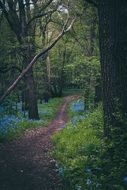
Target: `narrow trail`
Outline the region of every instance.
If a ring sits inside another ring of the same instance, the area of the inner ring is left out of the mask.
[[[68,120],[67,111],[67,104],[77,97],[75,96],[69,96],[64,98],[64,102],[59,109],[55,119],[50,123],[48,127],[42,128],[37,128],[32,130],[26,131],[23,136],[13,141],[8,143],[0,144],[0,190],[64,190],[61,180],[56,170],[55,162],[51,156],[50,156],[49,152],[52,148],[51,137],[54,133],[62,129],[62,128]]]

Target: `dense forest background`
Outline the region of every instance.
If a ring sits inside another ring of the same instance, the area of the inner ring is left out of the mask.
[[[81,1],[80,3],[75,2],[71,2],[59,5],[58,2],[49,2],[49,6],[46,2],[42,3],[36,3],[32,5],[28,3],[28,10],[24,6],[19,12],[19,18],[12,19],[8,24],[2,13],[1,18],[1,54],[7,54],[1,57],[2,66],[1,67],[1,95],[24,68],[29,64],[32,59],[32,57],[51,43],[58,35],[61,31],[66,19],[72,20],[75,16],[76,20],[71,32],[66,35],[52,50],[45,55],[43,59],[40,59],[34,68],[29,71],[16,90],[10,97],[15,98],[16,101],[22,101],[24,108],[27,108],[29,113],[29,118],[38,120],[37,99],[41,100],[44,96],[55,97],[62,96],[63,89],[70,88],[82,89],[86,88],[88,89],[83,91],[88,95],[85,95],[89,105],[89,101],[94,101],[95,87],[99,81],[99,54],[98,45],[97,12],[94,7],[90,7],[88,4]],[[14,12],[13,8],[10,4],[9,11]],[[8,11],[9,16],[13,17],[13,15]],[[6,44],[4,39],[8,39]],[[19,23],[18,27],[15,23]],[[17,14],[15,11],[15,17]],[[17,32],[17,27],[19,28]]]
[[[127,33],[126,27],[127,11],[127,2],[124,0],[121,2],[113,0],[109,1],[89,0],[59,0],[31,0],[0,0],[0,98],[0,120],[1,124],[0,131],[0,138],[3,142],[6,138],[12,138],[13,133],[10,129],[18,119],[18,126],[24,130],[30,126],[43,125],[48,125],[42,120],[46,117],[48,122],[52,119],[56,113],[58,105],[63,101],[59,97],[78,94],[84,106],[82,112],[84,113],[78,113],[78,117],[83,116],[81,120],[75,125],[79,126],[76,138],[81,138],[78,146],[73,144],[74,138],[71,125],[68,132],[67,128],[53,138],[56,148],[54,155],[59,161],[62,168],[70,168],[70,170],[65,172],[65,179],[70,185],[70,189],[78,188],[107,190],[110,189],[126,189],[127,181],[127,175],[126,171],[127,167],[127,153],[126,155],[127,142],[126,138],[127,134],[127,62],[126,64],[127,43],[126,39]],[[73,155],[72,150],[68,149],[68,143],[67,132],[72,133],[72,138],[71,145],[78,149],[76,160],[69,160],[69,156],[65,158],[64,149],[61,138],[64,138],[64,145]],[[42,111],[42,106],[46,111],[46,104],[43,103],[48,103],[55,108],[49,116],[43,116]],[[83,162],[86,172],[82,177],[81,168]],[[82,129],[83,125],[85,129],[86,136],[82,136]],[[71,109],[69,117],[76,116]],[[90,145],[83,150],[81,147],[86,144]],[[89,136],[96,141],[90,141]],[[86,179],[85,186],[82,178]],[[53,103],[48,102],[53,99]],[[67,164],[66,160],[71,163]],[[89,171],[89,166],[92,167]]]

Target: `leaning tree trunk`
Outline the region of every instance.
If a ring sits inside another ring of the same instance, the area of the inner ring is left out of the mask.
[[[127,17],[127,0],[104,0],[99,2],[99,19],[100,41],[101,64],[102,69],[103,91],[104,118],[105,124],[105,136],[110,137],[111,131],[118,128],[120,132],[125,132],[127,129],[127,73],[127,23],[126,25]]]

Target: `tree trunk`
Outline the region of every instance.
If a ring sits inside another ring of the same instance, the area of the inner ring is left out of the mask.
[[[38,109],[37,102],[36,87],[34,79],[33,71],[32,67],[26,75],[25,81],[26,85],[26,89],[27,89],[25,93],[25,99],[28,105],[28,113],[29,119],[39,119]],[[29,43],[28,45],[27,43],[27,48],[24,53],[24,63],[25,67],[28,65],[35,53],[35,51],[34,47],[30,47]]]
[[[120,129],[120,132],[125,132],[126,127],[127,115],[127,23],[126,25],[127,17],[127,0],[118,1],[120,0],[104,0],[99,2],[99,19],[100,41],[101,64],[102,71],[103,93],[104,116],[105,128],[105,136],[110,137],[111,132],[113,128]]]
[[[26,78],[27,76],[27,80],[28,96],[28,111],[29,119],[39,119],[38,109],[37,104],[36,89],[34,80],[32,68],[27,75]]]

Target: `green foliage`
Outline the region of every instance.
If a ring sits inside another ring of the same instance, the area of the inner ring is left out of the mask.
[[[108,140],[104,138],[103,133],[103,128],[104,124],[103,123],[102,110],[100,106],[93,112],[85,115],[85,119],[80,121],[75,124],[69,123],[65,129],[59,133],[58,133],[53,136],[54,148],[53,154],[55,159],[57,160],[59,173],[62,175],[67,190],[72,190],[76,189],[81,190],[125,190],[127,187],[127,135],[123,132],[127,130],[123,128],[121,129],[115,128],[111,130],[112,139]],[[82,113],[75,113],[69,108],[69,113],[72,118],[76,115],[79,117]]]
[[[74,95],[78,94],[76,95],[82,95],[83,94],[83,90],[82,89],[70,88],[69,89],[65,88],[64,90],[63,88],[63,95],[65,96]]]
[[[60,169],[62,168],[63,173],[63,178],[68,184],[68,189],[73,190],[79,187],[81,187],[81,189],[100,189],[101,185],[99,180],[98,177],[100,173],[101,169],[101,162],[100,158],[102,154],[103,150],[103,143],[102,136],[103,124],[102,113],[99,107],[95,112],[91,113],[85,120],[80,122],[75,126],[74,127],[71,123],[67,125],[67,127],[61,132],[57,134],[53,137],[54,147],[55,145],[54,151],[53,153],[55,158],[57,159]]]
[[[62,98],[52,98],[54,99],[50,99],[48,103],[39,104],[38,106],[39,108],[39,115],[41,119],[46,120],[47,120],[47,122],[51,121],[55,116],[56,113],[60,104],[64,101],[63,100]]]
[[[120,125],[122,126],[119,128],[117,127],[111,128],[110,135],[111,135],[109,139],[106,139],[105,147],[105,151],[103,157],[103,161],[104,175],[102,179],[104,185],[105,184],[106,189],[110,189],[108,188],[112,187],[112,189],[120,190],[124,190],[127,189],[127,132],[126,125],[124,126]]]
[[[74,62],[67,65],[66,65],[65,69],[67,78],[67,81],[71,81],[71,86],[74,86],[80,88],[84,93],[84,95],[86,106],[88,110],[92,109],[94,105],[95,93],[95,87],[99,85],[98,82],[100,78],[100,62],[96,56],[87,57],[81,56],[80,57],[76,57]]]

